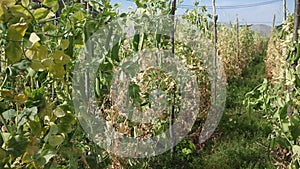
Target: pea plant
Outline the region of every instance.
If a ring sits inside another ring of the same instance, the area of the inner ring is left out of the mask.
[[[294,64],[299,62],[299,49],[296,55],[292,53],[296,49],[298,49],[299,44],[294,43],[292,39],[293,25],[293,20],[291,16],[288,21],[284,23],[281,30],[274,31],[272,36],[282,48],[280,49],[274,47],[273,40],[269,42],[268,57],[272,58],[276,57],[279,60],[284,60],[284,62],[279,62],[281,64],[271,65],[267,71],[271,71],[282,72],[267,80],[266,78],[262,84],[246,95],[246,103],[251,113],[251,110],[261,110],[265,115],[267,119],[272,125],[272,132],[270,135],[271,143],[270,147],[272,151],[275,151],[274,160],[278,166],[287,166],[290,168],[299,168],[300,164],[300,138],[299,95],[299,87],[300,83],[299,64],[295,68]],[[273,63],[273,61],[267,59],[267,65],[268,61]]]
[[[97,158],[93,153],[102,154],[104,160],[107,156],[103,151],[97,150],[94,145],[83,132],[74,113],[71,94],[72,86],[72,72],[74,63],[85,42],[89,37],[99,26],[104,25],[117,16],[116,7],[111,6],[109,1],[98,2],[94,1],[79,3],[72,1],[64,1],[48,0],[31,2],[27,0],[18,1],[14,0],[5,0],[0,2],[1,43],[0,68],[1,72],[0,101],[1,145],[0,162],[1,168],[54,168],[65,167],[78,168],[85,167],[89,168],[92,163],[101,163],[101,158]]]

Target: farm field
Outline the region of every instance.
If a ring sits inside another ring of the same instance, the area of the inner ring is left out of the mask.
[[[245,8],[277,3],[279,0],[232,6],[218,6],[218,0],[212,0],[208,6],[201,1],[196,1],[191,5],[185,5],[183,1],[169,0],[155,0],[129,1],[135,6],[127,10],[109,0],[0,0],[0,168],[65,169],[81,168],[86,169],[188,169],[300,169],[300,67],[299,63],[300,55],[299,29],[300,21],[300,0],[294,0],[295,11],[288,11],[285,6],[287,2],[283,0],[284,18],[279,24],[273,20],[273,25],[241,23],[237,14],[234,22],[224,23],[218,11],[225,8]]]

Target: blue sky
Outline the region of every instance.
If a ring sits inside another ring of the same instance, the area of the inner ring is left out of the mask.
[[[279,0],[271,4],[263,5],[255,7],[244,8],[238,9],[217,9],[217,13],[219,16],[219,22],[233,22],[236,20],[236,16],[238,16],[241,23],[243,24],[247,23],[248,24],[265,24],[270,25],[272,24],[274,13],[276,16],[276,24],[280,24],[282,22],[283,14],[283,0]],[[230,6],[243,5],[254,4],[264,2],[269,2],[273,0],[216,0],[216,6]],[[126,0],[111,0],[112,4],[117,3],[121,4],[120,11],[127,11],[128,7],[133,6],[134,8],[134,3],[130,1]],[[294,10],[294,0],[287,0],[287,4],[288,12],[292,13]],[[206,5],[211,6],[211,0],[199,0],[201,5]],[[193,5],[194,0],[183,0],[182,5]],[[181,14],[187,9],[178,8],[177,14]]]

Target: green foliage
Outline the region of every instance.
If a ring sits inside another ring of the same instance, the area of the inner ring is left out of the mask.
[[[247,67],[254,57],[255,56],[259,54],[256,51],[254,42],[254,31],[251,30],[247,27],[243,27],[239,28],[239,41],[237,41],[237,32],[236,27],[237,26],[233,25],[231,27],[223,26],[220,27],[218,33],[219,38],[218,47],[218,54],[220,57],[223,63],[224,67],[224,69],[228,78],[234,78],[240,76],[242,73]]]
[[[240,27],[239,32],[238,39],[237,36],[237,32],[236,25],[232,25],[228,26],[219,24],[218,27],[218,34],[217,32],[218,39],[217,48],[218,52],[218,56],[222,62],[225,72],[228,78],[234,78],[241,77],[242,73],[256,56],[263,54],[264,53],[267,41],[267,38],[251,30],[246,26]],[[197,8],[191,10],[187,10],[183,18],[187,20],[192,24],[198,27],[201,32],[209,39],[213,42],[213,37],[212,16],[207,11],[206,7],[200,7],[199,8],[199,2],[194,5],[198,6]]]
[[[28,0],[15,1],[11,0],[0,1],[1,47],[6,50],[0,55],[1,73],[0,100],[0,119],[1,131],[0,168],[59,168],[88,168],[92,164],[96,165],[106,161],[106,155],[90,141],[81,128],[79,122],[75,116],[71,98],[71,80],[73,65],[84,42],[88,39],[88,35],[93,33],[96,28],[107,23],[117,15],[116,10],[106,0],[92,9],[100,15],[95,15],[85,10],[85,5],[72,2],[65,2],[64,7],[59,5],[59,0],[48,0],[32,3]],[[103,154],[105,158],[90,159],[90,154],[99,154]],[[106,10],[101,13],[102,8]],[[59,11],[60,7],[64,9]]]
[[[256,56],[254,60],[243,73],[241,78],[231,79],[228,82],[228,86],[226,104],[226,108],[222,120],[219,125],[218,129],[212,138],[200,151],[199,159],[195,160],[200,162],[194,162],[194,165],[198,164],[202,168],[223,168],[227,169],[234,168],[274,168],[272,163],[269,159],[269,153],[268,146],[269,144],[268,135],[271,131],[271,126],[263,117],[262,113],[256,112],[248,113],[246,107],[241,106],[241,102],[244,98],[246,93],[259,84],[260,84],[264,75],[264,63],[260,62],[265,58],[262,56]]]
[[[298,81],[299,77],[298,67],[294,66],[299,64],[299,60],[298,56],[293,54],[293,50],[298,49],[299,45],[294,43],[292,39],[293,31],[293,18],[289,16],[289,20],[284,23],[281,30],[279,32],[274,30],[272,35],[274,40],[270,41],[268,53],[268,57],[272,59],[266,61],[270,64],[273,57],[277,60],[281,60],[281,62],[270,66],[268,71],[276,71],[281,73],[275,76],[269,76],[270,80],[265,79],[263,83],[247,94],[249,111],[256,109],[261,110],[266,116],[269,122],[273,125],[271,137],[272,141],[271,148],[276,150],[277,156],[275,156],[274,160],[284,164],[286,166],[292,168],[299,168],[300,163],[299,152],[298,150],[300,142],[300,135],[299,131],[300,127],[299,118],[299,85]],[[273,43],[277,42],[281,48],[275,49]]]
[[[1,0],[0,5],[0,73],[0,123],[1,129],[0,146],[0,168],[106,168],[111,167],[120,168],[124,167],[149,168],[152,164],[153,168],[163,168],[181,167],[183,163],[188,169],[200,165],[197,158],[197,148],[194,142],[188,138],[183,140],[177,147],[174,161],[169,159],[168,153],[153,159],[125,159],[116,157],[98,147],[82,129],[76,116],[71,96],[72,90],[72,73],[80,52],[93,33],[109,23],[114,19],[134,15],[134,13],[118,14],[117,9],[118,5],[111,6],[109,0],[95,1],[90,1],[83,4],[71,1],[46,0],[34,2],[27,0]],[[116,127],[118,131],[129,136],[138,137],[148,137],[162,132],[168,127],[171,106],[175,107],[175,115],[178,115],[180,98],[178,90],[179,86],[166,72],[155,69],[139,72],[137,63],[133,62],[122,63],[122,60],[147,48],[156,49],[171,50],[170,36],[157,33],[143,33],[134,35],[131,39],[126,37],[117,42],[107,54],[100,64],[95,83],[95,93],[107,121],[117,121]],[[118,112],[108,111],[112,107],[110,97],[110,88],[113,78],[113,74],[118,66],[132,79],[137,74],[138,78],[134,79],[129,86],[129,96],[133,109],[144,111],[148,110],[151,105],[150,91],[156,89],[165,93],[167,97],[167,109],[163,111],[158,120],[142,126],[118,116]],[[203,112],[207,111],[210,102],[208,73],[202,60],[196,54],[204,51],[197,51],[187,45],[193,42],[189,39],[175,40],[175,56],[183,63],[197,76],[199,89],[203,98]],[[159,0],[154,1],[144,0],[135,2],[138,8],[135,12],[143,18],[154,15],[169,15],[171,7],[171,1]],[[210,15],[204,8],[188,11],[183,18],[196,26],[211,39]],[[248,50],[253,43],[253,32],[243,28],[241,39],[242,52]],[[292,130],[291,136],[296,137],[299,133],[297,123],[299,119],[295,118],[289,125]],[[252,58],[249,54],[245,54],[244,64],[249,63]],[[297,155],[299,151],[299,146],[293,146],[292,149]],[[113,29],[107,34],[108,38],[112,33]]]
[[[205,6],[201,7],[197,6],[200,5],[196,1],[195,7],[196,5],[196,8],[192,10],[188,10],[186,11],[184,16],[182,17],[187,20],[192,24],[195,25],[199,28],[200,32],[201,31],[207,36],[210,38],[212,38],[212,34],[211,29],[210,31],[211,26],[210,22],[212,18],[212,15],[207,12],[207,8]]]

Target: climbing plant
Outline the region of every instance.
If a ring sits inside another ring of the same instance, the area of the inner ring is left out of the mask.
[[[99,26],[104,25],[117,16],[116,7],[111,6],[109,1],[92,1],[81,3],[66,0],[62,5],[56,0],[33,1],[25,0],[20,1],[10,0],[0,1],[1,45],[1,75],[0,98],[1,146],[1,168],[51,168],[68,167],[75,168],[88,167],[94,163],[102,163],[101,159],[92,154],[97,152],[100,156],[104,151],[98,151],[93,144],[83,132],[74,113],[71,94],[72,70],[79,52],[88,38]],[[102,160],[107,156],[104,152]]]
[[[300,164],[300,132],[299,99],[300,75],[299,73],[300,69],[299,64],[294,68],[294,64],[299,62],[299,43],[295,43],[292,39],[293,35],[293,16],[290,16],[288,20],[283,24],[281,29],[277,30],[273,30],[273,34],[269,42],[268,57],[266,61],[267,67],[267,75],[273,75],[269,76],[269,80],[265,79],[262,84],[246,95],[249,110],[253,110],[253,105],[256,110],[260,110],[265,114],[267,119],[272,125],[272,132],[270,136],[271,142],[271,150],[276,152],[274,160],[278,166],[284,166],[292,168],[299,168]],[[298,51],[296,55],[292,54],[295,49]],[[274,75],[272,72],[280,72]],[[278,43],[278,46],[273,45]]]

